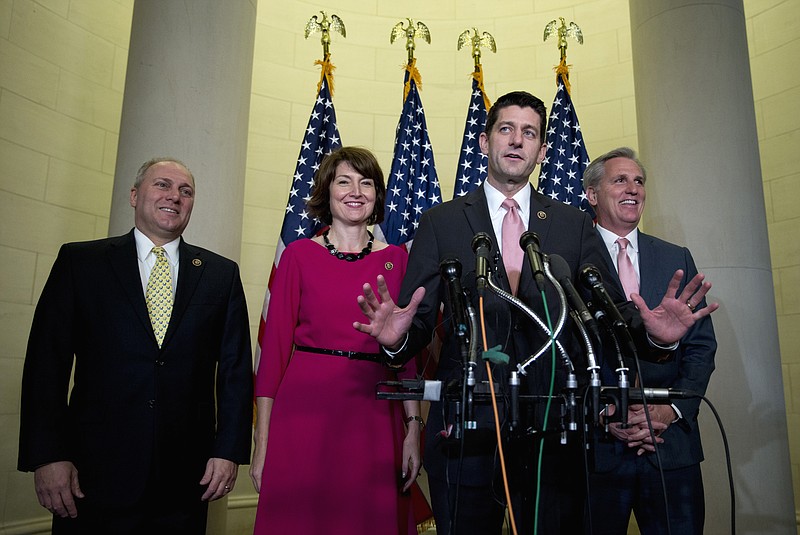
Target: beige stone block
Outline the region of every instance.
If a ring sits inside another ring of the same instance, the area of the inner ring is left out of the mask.
[[[34,309],[34,305],[28,304],[21,304],[5,302],[0,302],[0,338],[3,342],[0,346],[0,357],[18,359],[23,359],[26,351],[28,335],[33,317]]]
[[[243,209],[243,219],[242,242],[268,246],[269,245],[275,246],[280,236],[280,231],[284,216],[284,210],[267,209],[249,205],[245,205]]]
[[[119,139],[119,134],[115,132],[107,132],[105,134],[104,148],[103,153],[102,172],[113,176],[116,168],[116,162]],[[132,185],[133,181],[133,177],[132,176],[129,181]]]
[[[59,70],[57,66],[36,56],[5,39],[0,39],[0,70],[3,74],[2,81],[2,86],[6,89],[33,101],[52,108],[56,104]]]
[[[415,21],[421,21],[431,28],[435,21],[439,19],[451,19],[455,14],[455,10],[456,0],[443,0],[435,2],[413,2],[413,13],[410,13],[409,5],[404,2],[377,2],[377,9],[376,14],[380,17],[387,17],[391,19],[397,19],[388,30],[403,19],[404,23],[407,16],[414,15],[410,18]]]
[[[797,173],[798,167],[797,146],[800,146],[800,128],[775,137],[762,139],[759,144],[760,155],[762,164],[762,177],[764,181],[771,181],[783,177],[791,176]]]
[[[104,138],[104,132],[100,129],[61,114],[8,92],[4,92],[0,97],[0,137],[13,140],[19,144],[52,156],[94,169],[100,169],[102,161]]]
[[[105,0],[81,0],[83,1],[70,3],[69,20],[89,32],[122,48],[127,48],[129,44],[132,19],[132,6]]]
[[[764,181],[773,180],[783,177],[791,176],[797,173],[798,163],[798,159],[795,155],[800,144],[800,128],[779,136],[763,139],[759,144],[759,151],[761,154],[761,173]]]
[[[591,34],[597,31],[605,31],[614,28],[624,28],[630,26],[629,4],[627,0],[595,0],[587,1],[575,2],[574,13],[574,20],[581,28],[584,33]]]
[[[623,132],[624,126],[623,103],[622,99],[619,99],[596,104],[584,105],[577,109],[585,143],[590,156],[602,154],[595,149],[596,145],[606,140],[619,137]]]
[[[797,238],[797,219],[792,220],[778,221],[768,226],[770,245],[771,261],[773,270],[800,265],[800,242]]]
[[[248,284],[254,286],[266,287],[274,260],[276,245],[271,246],[260,244],[243,244],[242,250],[241,267],[243,284]],[[263,301],[263,290],[261,295],[256,301]],[[277,238],[274,243],[277,244]]]
[[[292,106],[290,102],[265,97],[257,94],[252,94],[250,104],[250,113],[249,132],[274,137],[287,137],[291,134],[289,130]]]
[[[301,100],[312,101],[316,94],[316,87],[320,77],[319,67],[313,66],[313,60],[303,71],[292,67],[280,65],[272,61],[265,61],[260,58],[254,58],[252,77],[252,93],[274,98],[278,98],[295,102]]]
[[[0,415],[19,415],[20,388],[23,364],[23,359],[15,358],[0,357]],[[0,458],[3,458],[0,454]]]
[[[248,166],[254,169],[282,174],[286,177],[287,185],[294,172],[301,147],[302,139],[290,140],[254,134],[251,134],[248,138]]]
[[[364,45],[359,45],[349,41],[336,43],[336,54],[334,64],[337,68],[334,72],[335,78],[338,81],[347,78],[362,81],[375,79],[375,50],[372,46]],[[341,83],[337,82],[335,86],[337,95]]]
[[[785,315],[780,313],[777,318],[778,326],[779,339],[781,351],[781,359],[784,364],[800,365],[800,315],[796,314]],[[800,412],[800,406],[797,411]],[[800,383],[798,387],[800,390]]]
[[[634,87],[632,63],[627,62],[604,66],[600,68],[582,70],[580,74],[582,92],[592,91],[584,102],[599,103],[634,96]]]
[[[12,472],[8,472],[8,480],[7,485],[9,489],[5,506],[5,523],[10,524],[22,521],[27,521],[31,522],[38,521],[45,523],[51,519],[50,513],[38,504],[34,488],[33,473]],[[0,422],[14,429],[18,429],[18,423],[13,417],[4,417]],[[43,533],[37,529],[36,533]],[[18,436],[15,431],[14,436]]]
[[[113,66],[112,79],[110,87],[113,90],[120,93],[124,93],[127,67],[128,53],[127,48],[120,48],[115,48]]]
[[[770,50],[781,47],[788,41],[798,37],[797,30],[800,25],[800,10],[795,2],[782,2],[752,17],[752,42],[753,48],[749,49],[757,56]]]
[[[635,98],[633,96],[621,99],[621,108],[623,127],[622,134],[626,136],[636,137],[638,130],[637,118],[635,102]],[[634,144],[638,145],[638,141]]]
[[[9,35],[13,5],[13,0],[0,0],[0,37],[7,39]]]
[[[787,412],[800,413],[800,365],[796,364],[782,364],[785,388],[787,392],[787,398],[786,402]]]
[[[754,96],[757,100],[778,94],[800,84],[800,72],[792,68],[787,68],[787,58],[800,58],[800,39],[794,39],[778,47],[751,58],[751,73]]]
[[[769,197],[771,204],[771,211],[774,222],[783,221],[794,219],[796,224],[798,215],[797,211],[796,194],[800,187],[800,172],[795,174],[769,181],[764,184],[765,190],[769,192]]]
[[[94,238],[95,217],[90,215],[32,200],[0,191],[0,213],[6,221],[13,221],[13,225],[0,225],[0,243],[9,247],[47,253],[55,254],[62,243],[69,241],[85,240]]]
[[[41,295],[41,293],[56,259],[56,254],[38,254],[37,257],[35,271],[35,275],[32,304],[37,303]]]
[[[37,199],[44,198],[48,160],[45,155],[13,143],[0,139],[0,189],[20,195]]]
[[[29,0],[17,0],[14,5],[9,39],[17,45],[42,58],[80,76],[101,84],[110,84],[112,77],[115,48],[113,44],[91,33],[47,9],[38,9],[37,4]]]
[[[385,132],[376,133],[373,129],[374,125],[372,113],[359,113],[351,111],[345,115],[340,113],[340,131],[342,138],[344,144],[351,146],[355,145],[364,147],[371,150],[374,144],[376,134],[385,134]]]
[[[95,224],[95,233],[94,238],[97,239],[105,238],[109,236],[109,217],[96,217]],[[131,228],[133,228],[133,223],[131,223]]]
[[[24,304],[31,304],[32,300],[36,258],[36,254],[32,252],[8,247],[0,246],[0,283],[0,300],[13,303]]]
[[[764,119],[759,132],[765,138],[769,138],[800,129],[800,83],[797,85],[783,92],[768,98],[759,101],[759,106]]]
[[[283,28],[257,23],[256,28],[254,44],[254,59],[273,62],[282,65],[291,67],[295,65],[295,52],[298,34],[302,30],[302,26],[297,28]]]
[[[60,78],[56,110],[68,116],[115,133],[119,131],[123,94],[106,86],[97,84],[64,71]]]
[[[48,183],[45,201],[63,207],[100,216],[109,216],[113,183],[113,176],[79,166],[60,160],[52,159],[48,175]]]
[[[789,314],[800,315],[800,264],[780,269],[781,289],[780,287],[782,305],[779,310],[784,314]]]
[[[65,18],[67,17],[69,12],[70,6],[70,0],[36,0],[37,3],[44,6],[58,15]]]
[[[763,12],[770,9],[783,2],[788,0],[744,0],[744,9],[746,18],[750,19]]]

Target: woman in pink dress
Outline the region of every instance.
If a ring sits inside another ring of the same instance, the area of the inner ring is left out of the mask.
[[[408,263],[405,250],[375,240],[367,227],[383,220],[385,192],[384,176],[374,156],[364,148],[346,147],[324,158],[315,178],[316,185],[308,205],[309,215],[331,226],[322,236],[292,242],[284,251],[273,280],[266,325],[260,343],[262,350],[255,385],[257,412],[254,455],[249,473],[259,494],[255,534],[416,534],[414,523],[409,520],[408,491],[421,469],[419,443],[422,421],[419,402],[375,400],[376,383],[395,378],[396,374],[384,365],[375,339],[354,329],[353,322],[363,317],[357,301],[364,283],[382,277],[395,299]]]

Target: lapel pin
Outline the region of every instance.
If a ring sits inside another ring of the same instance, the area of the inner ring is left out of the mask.
[[[203,261],[198,258],[196,258],[192,260],[192,264],[197,267],[201,266]]]
[[[538,219],[543,220],[547,218],[547,215],[545,211],[541,211],[541,210],[537,212],[537,215]]]
[[[393,268],[393,263],[391,262],[386,262],[385,265],[385,269],[389,271],[391,271]]]

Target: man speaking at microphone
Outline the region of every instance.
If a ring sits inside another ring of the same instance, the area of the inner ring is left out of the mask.
[[[430,342],[447,289],[438,269],[442,259],[458,258],[464,267],[461,283],[477,310],[478,296],[472,241],[480,233],[488,234],[495,271],[491,280],[544,317],[543,301],[518,241],[526,229],[539,235],[542,252],[561,255],[567,261],[574,279],[579,267],[590,262],[601,269],[616,302],[625,301],[605,265],[603,245],[586,214],[537,193],[528,180],[546,153],[544,136],[547,113],[541,99],[520,90],[501,96],[490,110],[479,144],[487,157],[488,177],[484,184],[472,193],[434,207],[422,215],[397,306],[391,299],[382,280],[378,279],[377,293],[366,283],[359,301],[367,323],[355,322],[354,327],[375,337],[394,361],[404,363]],[[463,447],[451,438],[453,417],[447,402],[432,402],[428,421],[424,462],[428,477],[438,534],[500,535],[506,506],[491,405],[474,403],[477,429],[463,431]],[[551,433],[543,442],[539,524],[540,533],[582,533],[583,526],[584,485],[582,456],[578,439],[560,446],[558,433]],[[492,292],[484,290],[484,330],[489,347],[498,346],[511,360],[508,365],[494,364],[492,375],[500,390],[498,398],[506,397],[509,373],[538,350],[547,338],[527,317]],[[504,442],[512,503],[519,533],[533,533],[536,465],[540,440],[529,438]],[[642,303],[641,321],[630,305],[625,308],[626,317],[644,324],[653,343],[667,346],[680,339],[688,327],[712,308],[693,314],[684,303],[696,289],[698,301],[709,289],[693,280],[681,295],[682,304],[672,295],[651,311]],[[445,333],[436,377],[445,385],[462,378],[463,360],[458,341],[450,326],[452,311],[445,305]],[[547,356],[530,365],[521,387],[524,394],[546,394],[552,366]],[[523,427],[555,430],[559,408],[550,411],[551,417],[544,423],[542,406],[520,408],[527,414]],[[558,300],[555,290],[548,283],[546,296],[551,316],[558,317]],[[563,367],[557,362],[555,392],[560,392],[566,382]],[[570,335],[564,343],[572,357],[581,355],[577,341]],[[477,381],[487,381],[485,366],[477,366]],[[507,433],[507,414],[501,413],[500,419]],[[641,327],[640,344],[648,345]],[[670,286],[677,289],[679,277]]]
[[[666,518],[661,480],[643,405],[630,405],[627,420],[629,427],[623,430],[617,423],[610,423],[611,437],[595,444],[595,470],[590,479],[590,501],[594,534],[625,534],[633,511],[642,535],[666,534],[668,522],[671,533],[685,535],[702,534],[704,522],[704,497],[700,463],[703,457],[697,418],[700,398],[675,399],[669,404],[650,403],[648,407],[662,467],[669,511]],[[623,146],[596,158],[586,169],[583,176],[584,188],[597,217],[597,231],[607,247],[606,264],[617,274],[626,294],[637,293],[650,305],[657,304],[662,297],[675,270],[680,269],[692,278],[698,273],[689,250],[640,232],[637,228],[645,206],[645,169],[632,149]],[[711,318],[707,316],[696,322],[682,338],[673,358],[662,364],[640,361],[639,379],[641,386],[678,389],[704,395],[714,366],[716,343]],[[685,305],[693,311],[706,305],[704,300],[695,295]]]

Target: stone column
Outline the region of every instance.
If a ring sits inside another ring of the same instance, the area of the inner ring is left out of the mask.
[[[234,260],[240,260],[248,128],[257,0],[191,0],[135,0],[109,229],[110,236],[125,233],[133,227],[133,210],[129,204],[129,193],[137,170],[142,163],[155,156],[175,157],[187,164],[195,176],[196,196],[192,217],[184,236],[188,242],[205,247]],[[207,534],[226,533],[228,497],[210,504]],[[239,488],[247,488],[247,471],[239,472]]]
[[[129,204],[129,193],[137,168],[154,155],[176,157],[188,165],[196,178],[196,201],[191,221],[185,233],[187,241],[213,250],[237,261],[240,253],[247,142],[256,13],[255,0],[237,0],[222,2],[215,0],[135,0],[109,230],[110,235],[125,233],[133,226],[132,210]]]
[[[639,144],[642,161],[648,169],[648,204],[644,215],[646,231],[691,249],[699,268],[714,285],[710,296],[722,306],[713,316],[719,348],[707,396],[720,413],[730,443],[736,496],[737,531],[741,533],[794,533],[796,528],[772,277],[743,6],[742,0],[630,0],[630,11]],[[706,533],[730,533],[730,509],[726,463],[720,432],[709,408],[702,404],[701,421],[706,460],[702,463],[706,495]]]

